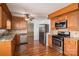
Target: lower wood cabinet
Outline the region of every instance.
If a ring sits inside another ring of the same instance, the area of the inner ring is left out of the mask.
[[[15,41],[16,39],[15,44],[17,47],[20,43],[20,35],[18,34],[15,35]]]
[[[70,38],[65,38],[64,43],[64,55],[69,56],[78,56],[79,54],[79,40],[78,39]]]
[[[0,56],[12,56],[13,55],[12,51],[13,47],[12,48],[11,44],[12,46],[11,41],[1,41],[0,44]]]
[[[51,47],[52,47],[52,35],[50,34],[48,34],[48,46]]]
[[[0,56],[14,56],[15,54],[15,50],[18,43],[19,45],[19,39],[20,41],[19,36],[20,35],[15,35],[15,37],[14,38],[10,38],[9,40],[0,41]],[[17,44],[16,45],[16,43],[17,43]]]

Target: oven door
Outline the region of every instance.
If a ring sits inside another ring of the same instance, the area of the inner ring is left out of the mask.
[[[52,44],[54,44],[56,46],[61,47],[61,40],[57,38],[54,38],[52,42]]]

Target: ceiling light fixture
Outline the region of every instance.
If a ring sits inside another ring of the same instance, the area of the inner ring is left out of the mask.
[[[25,20],[28,21],[30,19],[26,18]]]

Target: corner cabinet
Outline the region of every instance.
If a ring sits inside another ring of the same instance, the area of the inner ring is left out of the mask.
[[[20,37],[19,34],[15,34],[17,35],[14,35],[14,37],[8,38],[6,38],[2,41],[0,41],[0,56],[15,56],[16,54],[15,55],[17,44],[19,44]],[[9,40],[6,40],[7,39]]]
[[[3,16],[2,13],[3,15],[2,10],[2,8],[0,6],[0,28],[4,27],[3,26],[3,19],[2,21]]]
[[[69,56],[79,56],[79,40],[75,38],[76,39],[72,38],[65,38],[64,43],[64,55]]]
[[[7,14],[6,13],[2,8],[0,5],[0,28],[3,29],[11,29],[11,19],[9,19]]]

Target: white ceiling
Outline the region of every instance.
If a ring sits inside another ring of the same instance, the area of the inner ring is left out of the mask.
[[[47,18],[49,16],[47,15],[58,10],[70,4],[68,3],[9,3],[7,4],[12,14],[12,15],[25,16],[22,14],[28,13],[38,18]],[[26,10],[26,11],[25,12],[25,10]]]

